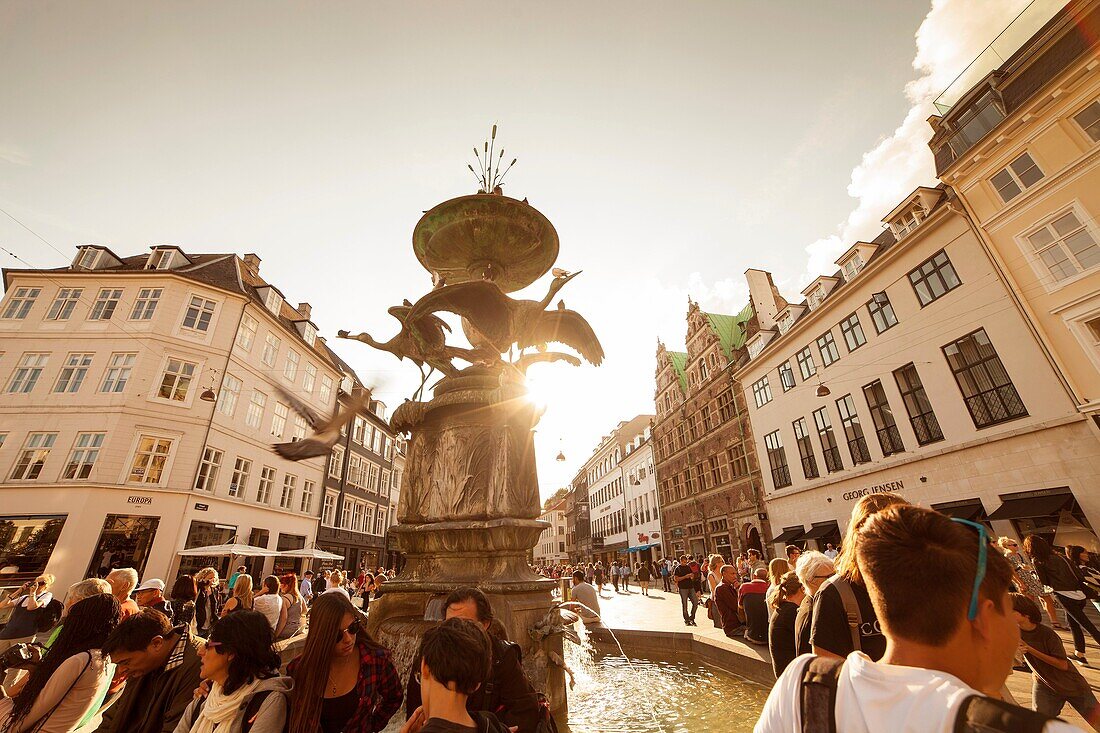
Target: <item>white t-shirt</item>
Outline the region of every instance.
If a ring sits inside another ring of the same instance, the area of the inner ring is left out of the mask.
[[[335,593],[339,593],[350,599],[350,596],[347,590],[342,587],[339,586],[335,587],[330,587],[325,590],[321,595]]]
[[[278,625],[282,604],[282,598],[277,594],[266,593],[265,595],[254,596],[254,610],[263,614],[271,626],[274,631]]]
[[[597,614],[601,613],[596,589],[591,585],[587,583],[579,583],[572,586],[571,591],[571,598]],[[583,608],[577,612],[586,623],[599,620]]]
[[[822,553],[830,559],[835,560],[839,553],[834,549],[829,549]]]
[[[943,671],[876,663],[859,651],[848,656],[838,681],[836,704],[836,729],[845,733],[952,733],[958,708],[967,697],[978,693],[956,677]],[[754,729],[754,733],[798,733],[801,729],[799,694],[803,669],[813,655],[805,654],[795,659],[776,682]],[[1080,729],[1068,723],[1053,720],[1044,727],[1044,733],[1079,733]]]

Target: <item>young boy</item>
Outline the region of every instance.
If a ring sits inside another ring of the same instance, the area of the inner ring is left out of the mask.
[[[487,634],[478,624],[463,618],[451,618],[424,633],[420,650],[421,663],[418,678],[421,689],[422,705],[415,710],[401,729],[401,733],[508,733],[509,729],[492,713],[483,711],[471,713],[466,710],[467,699],[484,684],[490,674],[492,647]]]
[[[1012,593],[1013,616],[1020,630],[1020,648],[1033,673],[1033,708],[1039,712],[1053,716],[1058,715],[1067,702],[1075,709],[1095,728],[1098,702],[1088,683],[1077,668],[1068,660],[1062,640],[1052,628],[1041,623],[1041,611],[1036,603],[1022,594]]]

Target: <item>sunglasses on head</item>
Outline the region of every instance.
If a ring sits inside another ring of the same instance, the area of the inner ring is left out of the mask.
[[[338,631],[337,636],[337,641],[342,641],[345,634],[349,634],[354,637],[358,635],[361,628],[361,624],[359,620],[354,621],[347,627]]]
[[[978,610],[980,588],[986,574],[987,566],[987,549],[989,541],[988,533],[984,525],[970,520],[954,517],[950,520],[978,531],[979,543],[976,574],[969,605],[967,619],[972,621],[976,618]]]

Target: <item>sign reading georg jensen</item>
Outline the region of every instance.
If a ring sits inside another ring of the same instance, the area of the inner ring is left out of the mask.
[[[903,481],[898,480],[851,491],[842,494],[842,499],[849,501],[855,501],[869,494],[894,492],[903,490],[904,486]]]

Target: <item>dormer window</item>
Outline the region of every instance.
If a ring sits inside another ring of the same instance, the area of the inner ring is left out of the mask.
[[[918,204],[905,212],[897,219],[893,223],[893,232],[895,236],[899,240],[906,236],[914,230],[926,216],[927,212]]]
[[[761,352],[764,346],[763,340],[758,339],[749,344],[748,351],[750,359],[756,358]]]
[[[863,267],[864,262],[857,252],[844,265],[843,270],[846,282],[853,279]]]
[[[282,299],[278,293],[273,287],[269,287],[265,296],[264,304],[266,308],[274,314],[279,315],[281,310],[281,303]]]
[[[812,291],[808,298],[808,304],[811,310],[816,309],[823,301],[825,297],[825,293],[820,286]]]
[[[101,253],[99,249],[88,247],[83,249],[78,259],[77,266],[78,268],[91,270],[94,269]]]
[[[348,375],[344,375],[341,379],[340,384],[340,390],[347,394],[351,395],[354,386],[352,378]]]
[[[153,269],[162,270],[171,269],[174,253],[171,249],[157,249],[152,252],[149,257],[146,269]]]
[[[779,321],[778,326],[781,334],[785,334],[794,324],[794,316],[788,310]]]
[[[317,334],[316,328],[311,323],[306,323],[303,330],[303,339],[311,346],[315,345]]]

